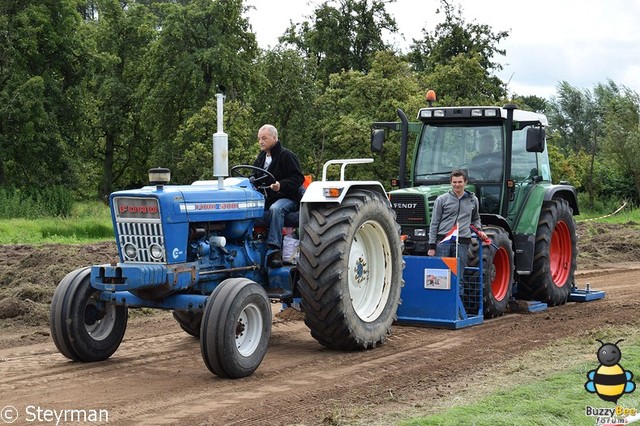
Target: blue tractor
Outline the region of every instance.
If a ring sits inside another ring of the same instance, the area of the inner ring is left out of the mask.
[[[169,185],[169,169],[150,170],[150,185],[136,190],[119,191],[110,195],[110,202],[119,261],[82,268],[69,273],[58,285],[51,304],[50,327],[53,341],[63,355],[74,361],[91,362],[105,360],[117,350],[125,334],[129,308],[142,307],[172,310],[175,319],[184,331],[200,339],[201,354],[208,370],[221,377],[238,378],[250,375],[258,368],[266,352],[271,331],[272,308],[270,301],[289,303],[298,297],[313,338],[324,346],[345,350],[372,348],[384,341],[396,316],[402,284],[402,246],[399,226],[384,189],[379,182],[351,181],[343,179],[347,164],[369,162],[373,160],[334,160],[325,165],[322,180],[310,184],[302,198],[299,214],[300,255],[297,265],[287,264],[279,268],[267,267],[265,236],[253,226],[264,213],[264,197],[261,189],[270,178],[257,179],[254,166],[233,166],[227,178],[227,137],[222,131],[222,95],[218,95],[218,131],[214,136],[214,180],[196,182],[190,185]],[[327,167],[333,164],[341,165],[339,181],[327,181]]]

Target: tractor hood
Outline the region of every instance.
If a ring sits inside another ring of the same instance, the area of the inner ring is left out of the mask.
[[[224,181],[224,187],[219,188],[216,181],[198,181],[191,185],[146,186],[140,189],[120,191],[111,194],[111,202],[114,219],[121,220],[151,219],[163,217],[165,223],[200,222],[240,220],[262,217],[264,210],[264,196],[253,189],[247,179],[229,178]]]
[[[113,224],[120,257],[126,261],[161,262],[177,263],[186,261],[186,247],[190,224],[205,223],[219,223],[219,235],[229,238],[241,238],[253,225],[254,220],[263,216],[265,202],[262,194],[254,190],[247,178],[227,178],[221,187],[217,181],[198,181],[191,185],[181,185],[147,186],[139,189],[114,192],[110,197]],[[148,256],[149,248],[155,244],[159,245],[163,252],[162,256],[158,255],[153,259]],[[123,251],[125,244],[136,248],[135,254],[132,248],[128,257]]]

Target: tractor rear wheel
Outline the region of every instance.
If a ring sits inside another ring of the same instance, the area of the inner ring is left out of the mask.
[[[52,301],[50,311],[50,327],[51,335],[56,346],[63,355],[71,360],[87,362],[101,361],[110,357],[118,348],[123,338],[126,328],[128,317],[128,311],[126,307],[113,305],[99,300],[100,291],[93,288],[90,282],[91,268],[85,267],[74,271],[66,275],[56,288]]]
[[[225,280],[215,288],[205,306],[200,333],[200,344],[202,357],[208,369],[213,373],[221,377],[235,379],[249,376],[258,368],[266,353],[271,331],[271,306],[266,292],[262,286],[246,278],[231,278]]]
[[[488,226],[483,229],[487,235],[494,242],[492,246],[482,246],[483,274],[483,295],[484,317],[491,318],[502,315],[505,311],[511,297],[514,275],[514,254],[511,241],[508,234],[504,229],[499,227]],[[479,241],[475,238],[470,246],[468,267],[479,267]],[[473,279],[478,276],[478,272],[474,270],[469,279]]]
[[[345,350],[372,348],[383,342],[390,331],[400,299],[403,266],[402,247],[395,215],[388,202],[380,193],[368,190],[356,190],[348,193],[341,204],[320,204],[311,208],[300,244],[300,258],[298,264],[300,275],[299,287],[302,297],[302,310],[305,314],[305,322],[318,342],[329,348]]]
[[[196,313],[185,311],[173,311],[173,316],[174,318],[184,332],[194,337],[199,338],[200,334],[200,328],[202,320],[202,313]]]
[[[523,276],[518,289],[518,296],[532,300],[538,300],[553,306],[564,304],[568,300],[574,281],[574,276],[576,268],[577,248],[576,229],[572,210],[565,199],[554,199],[543,204],[537,229],[532,275]]]

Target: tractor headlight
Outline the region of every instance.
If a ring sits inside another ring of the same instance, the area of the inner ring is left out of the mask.
[[[128,259],[135,259],[135,258],[137,254],[137,249],[133,244],[129,243],[128,243],[123,247],[123,251],[125,255]]]
[[[425,237],[426,235],[426,229],[415,229],[414,232],[414,236],[417,237]]]
[[[149,252],[152,258],[156,260],[161,260],[163,256],[163,250],[161,246],[157,244],[152,244],[149,248]]]

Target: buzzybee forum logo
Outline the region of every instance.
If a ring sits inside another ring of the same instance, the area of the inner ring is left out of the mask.
[[[596,339],[601,345],[597,353],[597,358],[600,363],[599,367],[586,373],[588,380],[584,386],[588,393],[596,393],[600,399],[617,404],[618,399],[625,393],[632,393],[635,389],[635,383],[632,381],[633,373],[624,369],[619,363],[622,356],[621,351],[617,344],[624,340],[619,340],[615,343],[605,343],[598,339]]]
[[[615,343],[607,343],[597,340],[601,345],[597,352],[597,357],[600,364],[597,368],[587,373],[587,381],[584,386],[588,393],[594,393],[603,401],[615,403],[615,407],[598,407],[586,406],[585,415],[596,418],[596,425],[603,425],[626,424],[630,421],[638,421],[636,408],[627,408],[617,405],[619,398],[625,394],[632,393],[635,389],[632,372],[624,369],[620,363],[622,355],[618,344],[623,340],[619,340]]]

